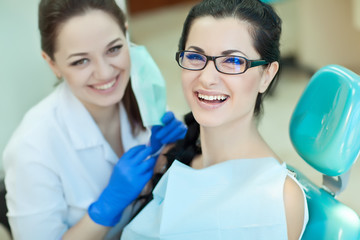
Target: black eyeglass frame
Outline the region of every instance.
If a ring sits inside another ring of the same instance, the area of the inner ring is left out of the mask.
[[[263,65],[269,64],[270,63],[264,60],[250,60],[244,57],[235,55],[212,56],[208,56],[202,53],[195,51],[181,50],[183,51],[180,51],[176,52],[176,57],[175,57],[178,64],[181,68],[193,71],[200,71],[204,69],[207,65],[209,61],[213,61],[214,63],[214,65],[217,71],[224,74],[232,75],[236,75],[244,73],[250,68]],[[216,59],[219,58],[224,57],[228,57],[226,56],[231,56],[238,57],[244,59],[246,63],[244,71],[239,73],[229,73],[219,70],[216,64]],[[181,53],[185,53],[187,52],[199,54],[205,57],[206,59],[205,65],[201,68],[199,69],[195,69],[187,68],[181,65],[179,59],[180,61],[180,55]]]

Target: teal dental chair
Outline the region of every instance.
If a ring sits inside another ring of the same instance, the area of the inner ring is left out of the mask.
[[[323,186],[317,186],[296,169],[289,167],[289,169],[295,172],[296,177],[303,186],[306,194],[309,211],[309,221],[302,239],[331,240],[360,240],[360,224],[359,215],[353,210],[336,199],[337,195],[345,189],[349,176],[351,167],[359,156],[360,148],[360,76],[345,68],[337,65],[329,65],[322,68],[315,73],[306,87],[295,108],[290,121],[290,138],[297,153],[310,165],[318,171],[323,174]]]

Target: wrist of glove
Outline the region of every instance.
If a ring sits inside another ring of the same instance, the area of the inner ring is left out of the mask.
[[[120,220],[123,212],[126,207],[126,204],[124,204],[126,201],[123,202],[111,203],[114,202],[109,199],[107,199],[107,196],[112,194],[106,194],[105,191],[100,196],[98,200],[91,204],[88,210],[88,213],[91,219],[98,224],[109,227],[115,226]],[[115,208],[116,205],[116,210]]]
[[[116,225],[119,221],[125,208],[138,197],[147,182],[151,179],[156,161],[155,157],[149,157],[152,151],[152,148],[141,145],[133,148],[128,151],[122,156],[114,167],[113,171],[108,184],[99,197],[98,200],[91,204],[88,210],[88,214],[93,221],[101,225],[110,227]]]

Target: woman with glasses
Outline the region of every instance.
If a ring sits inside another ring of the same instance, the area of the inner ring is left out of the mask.
[[[41,0],[39,6],[39,28],[41,36],[42,55],[56,76],[61,80],[52,93],[29,111],[7,145],[4,154],[5,181],[7,192],[8,217],[14,239],[48,240],[57,239],[118,239],[123,226],[128,222],[136,211],[137,198],[153,175],[159,148],[164,144],[172,143],[184,137],[187,128],[169,112],[162,117],[163,126],[157,126],[151,131],[143,126],[144,118],[140,114],[139,105],[130,82],[130,53],[130,47],[127,40],[127,26],[125,16],[114,0]]]
[[[168,169],[159,182],[153,192],[153,198],[124,230],[122,240],[147,239],[296,239],[301,238],[308,220],[307,204],[303,190],[299,184],[288,171],[285,164],[262,138],[258,130],[257,125],[261,114],[262,100],[274,84],[279,71],[279,42],[281,30],[281,20],[271,7],[258,0],[205,0],[192,8],[185,21],[176,58],[182,70],[182,83],[184,94],[192,113],[185,117],[189,128],[185,139],[177,144],[168,154]]]

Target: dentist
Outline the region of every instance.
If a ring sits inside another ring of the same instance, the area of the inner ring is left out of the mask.
[[[138,201],[134,201],[145,192],[144,188],[156,170],[157,157],[153,153],[157,151],[161,145],[172,143],[184,137],[187,128],[168,111],[162,118],[163,127],[153,128],[150,146],[145,145],[150,140],[150,131],[144,127],[139,108],[129,80],[131,63],[128,44],[126,40],[126,21],[123,13],[113,0],[41,0],[39,7],[39,27],[41,38],[42,55],[58,79],[61,79],[53,92],[28,112],[8,143],[3,156],[7,194],[8,217],[14,239],[118,239],[123,227],[137,210]]]

